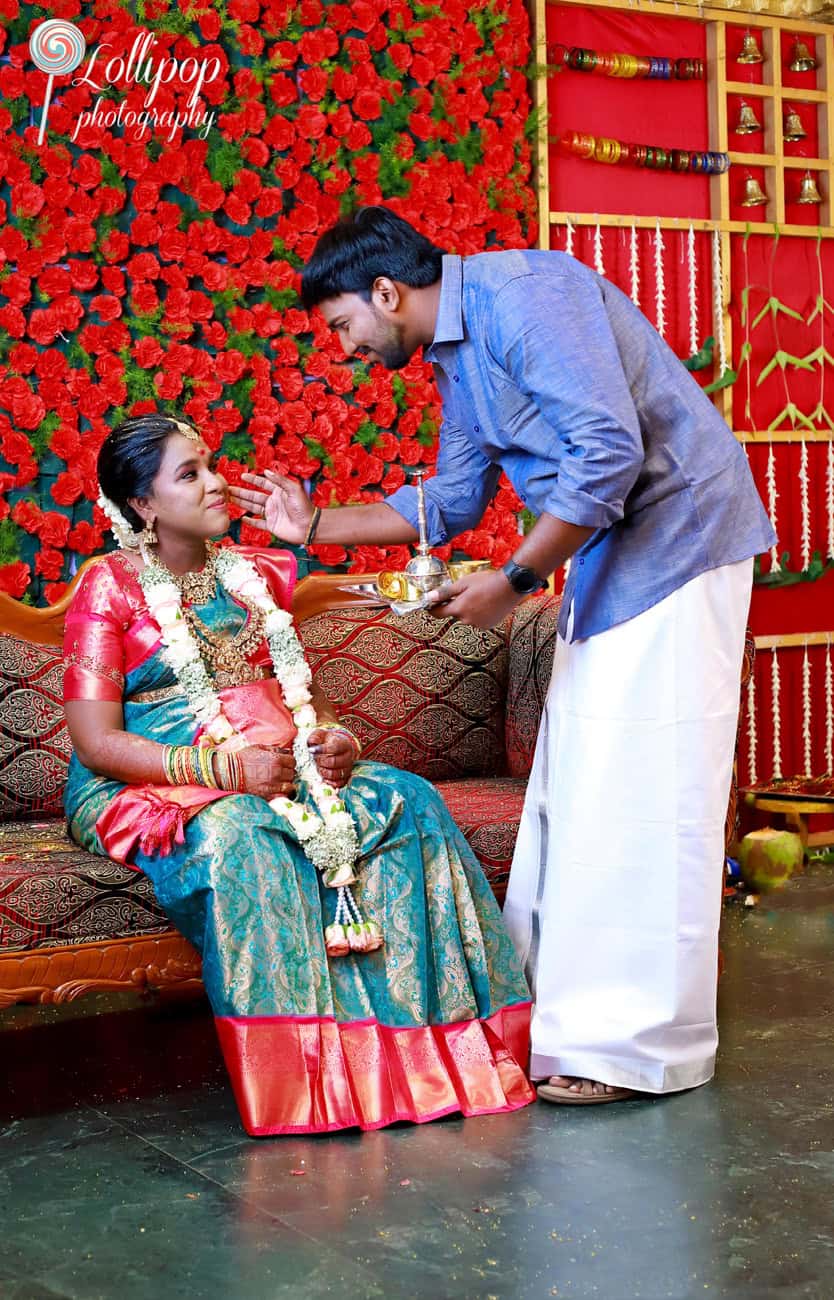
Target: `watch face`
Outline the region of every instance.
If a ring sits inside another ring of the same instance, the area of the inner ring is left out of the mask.
[[[516,590],[523,594],[529,594],[538,589],[540,582],[539,578],[532,570],[525,568],[521,568],[517,574],[515,584]]]

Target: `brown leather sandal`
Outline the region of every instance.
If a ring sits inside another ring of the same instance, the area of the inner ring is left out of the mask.
[[[583,1091],[579,1092],[574,1091],[569,1087],[553,1085],[545,1082],[537,1086],[537,1094],[540,1099],[554,1104],[577,1105],[586,1105],[601,1104],[644,1096],[635,1090],[617,1086],[610,1092],[597,1093],[584,1091],[586,1085],[592,1088],[594,1080],[582,1080]]]

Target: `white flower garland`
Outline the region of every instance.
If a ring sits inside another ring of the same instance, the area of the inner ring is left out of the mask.
[[[636,227],[633,222],[630,229],[629,253],[630,295],[632,301],[639,309],[640,303],[640,273],[638,237]]]
[[[692,223],[690,223],[687,236],[688,292],[689,312],[690,356],[695,355],[699,350],[698,335],[697,271],[697,265],[695,233]]]
[[[292,748],[298,777],[307,784],[315,809],[299,801],[280,796],[270,800],[270,807],[286,820],[310,861],[322,872],[326,885],[340,890],[336,927],[327,927],[328,951],[335,955],[350,948],[366,951],[381,945],[382,937],[377,924],[363,921],[353,898],[346,900],[350,885],[356,881],[355,866],[360,846],[353,819],[336,790],[322,779],[309,748],[309,737],[318,724],[309,689],[313,678],[289,613],[278,608],[260,574],[249,560],[223,547],[215,552],[217,577],[224,590],[255,605],[265,616],[265,633],[274,673],[298,731]],[[206,668],[197,641],[183,615],[180,592],[169,573],[156,558],[143,551],[146,566],[138,577],[147,599],[149,612],[161,629],[165,660],[174,672],[197,719],[211,740],[219,744],[233,739],[236,733],[228,719]],[[362,933],[347,935],[340,922],[343,912],[356,918],[348,931],[358,928]],[[349,947],[340,946],[343,938]]]
[[[724,322],[723,283],[720,234],[718,230],[714,229],[712,235],[712,261],[714,329],[718,350],[719,377],[722,377],[728,368]]]
[[[659,217],[656,221],[655,238],[655,271],[656,293],[656,328],[661,337],[665,337],[666,325],[665,308],[666,304],[664,258],[664,242]]]
[[[600,276],[605,276],[605,269],[603,259],[603,243],[601,226],[598,220],[594,232],[593,240],[594,258],[594,268]]]
[[[801,568],[804,572],[809,568],[811,560],[811,517],[809,497],[808,446],[806,439],[802,437],[801,442],[799,477],[800,491],[800,506]]]
[[[827,552],[829,558],[834,559],[834,439],[829,439],[827,445],[826,492],[827,536]]]
[[[749,779],[751,785],[755,785],[758,779],[757,766],[757,751],[758,743],[756,719],[756,702],[755,673],[751,672],[747,685],[747,723]]]
[[[770,521],[774,531],[777,535],[776,540],[770,549],[771,571],[777,573],[781,571],[781,565],[778,552],[778,535],[776,503],[779,495],[776,484],[776,464],[773,444],[771,440],[768,450],[766,477],[768,500],[767,505]]]
[[[771,671],[772,685],[772,699],[771,703],[773,731],[773,779],[778,780],[782,779],[781,725],[780,682],[780,673],[777,652],[775,645],[772,649]]]
[[[569,217],[566,217],[566,241],[564,250],[566,254],[572,257],[574,256],[574,238],[575,232],[574,227]]]
[[[830,638],[826,642],[825,663],[825,698],[826,720],[825,761],[826,763],[826,775],[834,774],[834,668],[832,664],[832,647]]]
[[[808,647],[806,643],[804,650],[802,668],[802,702],[803,716],[802,729],[803,741],[804,773],[807,777],[812,775],[812,732],[811,727],[812,719],[811,671]]]
[[[100,491],[96,501],[100,508],[109,518],[111,529],[121,549],[138,550],[140,534],[134,531],[123,514],[115,504]]]

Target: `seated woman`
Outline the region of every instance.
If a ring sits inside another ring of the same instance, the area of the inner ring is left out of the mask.
[[[75,750],[65,796],[70,833],[80,845],[147,872],[163,909],[202,954],[203,976],[244,1126],[251,1135],[319,1132],[515,1109],[535,1099],[526,1077],[530,998],[499,911],[475,857],[431,785],[413,774],[358,760],[360,746],[315,687],[289,614],[295,567],[291,554],[212,544],[228,530],[227,488],[198,433],[189,425],[159,414],[129,418],[108,436],[98,458],[101,501],[125,550],[98,559],[83,575],[66,619],[66,713]]]

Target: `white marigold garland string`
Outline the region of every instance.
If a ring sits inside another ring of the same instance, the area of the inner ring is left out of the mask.
[[[777,648],[773,646],[772,650],[771,667],[772,697],[771,704],[773,741],[773,767],[772,776],[774,780],[782,780],[781,724],[780,673],[778,661]]]
[[[312,677],[289,613],[278,608],[254,564],[232,551],[220,548],[215,551],[217,578],[224,591],[256,606],[264,614],[266,638],[274,672],[297,729],[293,750],[297,776],[306,783],[313,806],[295,799],[276,797],[269,804],[287,823],[310,861],[321,871],[326,885],[338,889],[336,924],[325,930],[327,951],[332,956],[378,948],[384,942],[377,923],[364,921],[349,888],[356,880],[355,865],[360,847],[353,819],[336,790],[322,779],[309,748],[309,737],[318,724],[309,689]],[[172,669],[199,723],[213,743],[234,743],[237,734],[227,718],[203,660],[198,643],[183,615],[180,592],[170,573],[155,556],[143,551],[146,567],[138,576],[152,617],[160,627],[166,661]]]
[[[717,343],[718,355],[719,377],[723,377],[728,368],[724,322],[723,281],[720,235],[717,229],[712,232],[712,267],[714,331]]]
[[[810,658],[807,643],[804,647],[802,670],[802,705],[803,713],[802,730],[803,742],[804,774],[810,777],[812,773],[812,707]]]
[[[825,699],[826,730],[825,753],[826,775],[834,774],[834,667],[832,663],[832,645],[829,637],[826,644],[825,671],[825,685],[824,689]]]
[[[637,229],[633,222],[630,229],[629,253],[630,297],[635,306],[640,307],[640,274],[639,247]]]
[[[809,568],[811,560],[811,521],[809,497],[808,448],[806,439],[802,437],[801,442],[799,475],[800,493],[800,520],[801,568],[804,572]]]
[[[772,527],[777,535],[776,540],[770,549],[771,569],[775,574],[781,571],[781,565],[778,552],[778,539],[777,510],[776,505],[778,497],[776,482],[776,464],[773,443],[769,443],[766,475],[767,497],[767,505],[768,513]]]
[[[665,291],[664,242],[659,217],[656,221],[654,258],[655,262],[656,306],[656,328],[661,337],[665,337],[666,326],[665,307],[666,296]]]
[[[605,276],[605,269],[603,259],[603,243],[601,226],[598,220],[595,226],[593,239],[594,259],[594,268],[600,276]]]
[[[697,269],[697,263],[695,233],[693,226],[690,222],[687,235],[688,296],[689,308],[689,340],[690,356],[696,354],[699,348],[698,335]]]
[[[757,764],[757,755],[758,741],[756,721],[756,700],[755,673],[751,672],[747,685],[747,723],[749,779],[751,785],[755,785],[758,779]]]

